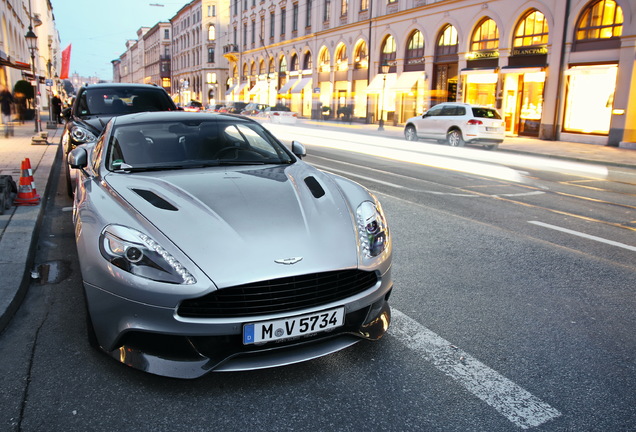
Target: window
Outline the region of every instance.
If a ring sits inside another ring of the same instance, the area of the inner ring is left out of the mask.
[[[368,57],[367,46],[365,41],[361,41],[357,46],[355,50],[354,59],[354,69],[364,69],[368,68]]]
[[[305,26],[307,27],[311,27],[312,13],[312,6],[313,0],[305,0],[307,1],[306,6],[307,4],[306,11],[306,19]]]
[[[247,23],[244,23],[243,26],[243,44],[244,48],[247,48]]]
[[[599,0],[587,8],[579,21],[576,31],[576,41],[582,41],[600,39],[607,39],[620,37],[622,33],[623,16],[622,9],[618,6],[614,0]]]
[[[299,66],[298,56],[295,54],[293,54],[291,58],[291,62],[290,69],[292,71],[297,71]]]
[[[168,29],[165,29],[164,32],[164,39],[168,40],[169,38],[170,40],[170,34]]]
[[[437,44],[436,49],[436,56],[453,55],[457,54],[458,50],[458,36],[457,31],[453,25],[447,25],[440,33]]]
[[[274,38],[275,34],[275,14],[274,12],[270,12],[270,38]]]
[[[287,62],[285,57],[281,57],[279,67],[279,72],[287,72]]]
[[[348,0],[341,0],[341,16],[347,15],[348,11]]]
[[[485,18],[476,29],[473,34],[471,45],[471,51],[475,51],[494,50],[498,49],[498,43],[499,35],[496,23],[491,18]]]
[[[346,47],[343,43],[336,48],[335,58],[336,64],[336,70],[343,71],[348,69],[348,60],[347,56]]]
[[[212,47],[208,48],[208,58],[207,62],[210,63],[214,63],[215,61],[215,52],[214,48],[210,48]]]
[[[396,45],[394,37],[390,35],[385,38],[382,48],[380,58],[380,64],[383,64],[385,62],[392,64],[393,63],[396,58]],[[396,66],[392,65],[392,70]]]
[[[360,5],[360,11],[367,11],[369,8],[369,0],[361,0]]]
[[[294,4],[293,5],[293,14],[292,31],[296,32],[298,29],[298,22],[299,8],[297,3],[296,3]]]
[[[254,20],[252,20],[251,23],[251,44],[254,45],[255,43],[256,28],[256,24]]]
[[[548,25],[544,15],[540,12],[536,10],[527,13],[517,26],[515,33],[513,44],[514,47],[518,47],[538,45],[545,45],[548,41]]]
[[[286,31],[286,9],[282,9],[281,12],[281,35],[285,35]]]
[[[216,40],[216,34],[215,27],[214,25],[210,25],[208,28],[208,39],[209,41],[213,41]]]
[[[411,36],[408,43],[406,53],[406,60],[411,59],[420,59],[424,57],[424,39],[422,33],[417,29]]]
[[[324,48],[321,52],[319,58],[319,72],[328,72],[330,67],[330,56],[329,52],[327,48]]]
[[[311,70],[313,67],[312,57],[310,52],[308,51],[304,54],[303,63],[303,70]]]
[[[326,22],[330,20],[331,0],[325,0],[324,2],[323,17],[323,21]]]

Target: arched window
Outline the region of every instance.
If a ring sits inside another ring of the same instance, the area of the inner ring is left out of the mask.
[[[360,41],[355,49],[354,60],[354,69],[368,69],[368,54],[367,45],[365,41]]]
[[[440,32],[437,42],[436,49],[436,57],[451,55],[457,55],[458,51],[458,36],[457,31],[455,27],[449,24],[444,27]]]
[[[549,31],[547,21],[545,18],[544,14],[537,10],[532,10],[527,12],[523,19],[519,22],[515,31],[513,43],[513,47],[520,47],[540,45],[546,45],[548,42],[548,37]]]
[[[621,36],[622,32],[623,16],[622,9],[616,4],[615,0],[597,0],[586,8],[579,21],[576,30],[576,41],[585,41],[603,39],[617,38]]]
[[[319,60],[319,72],[328,72],[330,67],[330,55],[328,50],[325,46],[320,53]]]
[[[255,76],[256,74],[256,64],[253,62],[252,61],[250,68],[250,76]]]
[[[471,51],[475,51],[494,50],[498,49],[499,41],[499,32],[496,23],[491,18],[485,18],[477,27],[474,32],[471,41]]]
[[[340,44],[336,49],[335,58],[336,66],[336,70],[341,71],[348,69],[348,60],[347,56],[346,47],[344,44]]]
[[[294,53],[291,58],[291,65],[290,70],[293,71],[297,71],[299,67],[299,63],[298,56]]]
[[[259,75],[261,75],[265,74],[265,64],[264,60],[260,60],[259,65]]]
[[[381,51],[380,60],[380,66],[386,62],[390,64],[391,68],[388,72],[395,72],[396,67],[394,63],[396,56],[396,44],[395,40],[392,35],[388,35],[384,40]]]
[[[424,38],[422,33],[418,29],[412,33],[407,45],[405,56],[405,60],[412,59],[421,59],[424,55]]]
[[[303,58],[303,70],[311,70],[313,67],[313,63],[311,53],[310,51],[306,51]]]
[[[275,71],[275,63],[273,57],[270,57],[269,60],[269,70],[268,68],[269,73],[274,73]]]
[[[210,25],[208,28],[208,39],[209,41],[213,41],[216,40],[216,30],[214,25]]]
[[[287,72],[287,62],[285,57],[283,55],[280,59],[279,68],[279,72]]]
[[[241,81],[243,81],[247,80],[248,72],[248,65],[246,64],[243,65]]]

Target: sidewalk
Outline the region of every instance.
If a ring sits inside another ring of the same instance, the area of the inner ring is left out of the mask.
[[[36,191],[41,197],[40,204],[33,206],[13,206],[0,215],[0,332],[4,329],[19,306],[29,285],[40,222],[42,218],[49,186],[48,180],[57,156],[62,124],[56,129],[46,129],[48,116],[44,111],[41,116],[42,131],[48,132],[48,145],[31,145],[31,139],[34,135],[35,124],[32,120],[20,125],[14,125],[14,136],[5,139],[4,127],[0,127],[0,174],[10,175],[17,184],[21,174],[21,162],[26,158],[30,159]]]
[[[0,332],[4,329],[19,306],[29,286],[40,222],[43,216],[46,198],[50,188],[48,180],[54,163],[61,163],[62,154],[59,144],[62,128],[60,124],[57,129],[46,129],[48,115],[42,113],[41,123],[49,134],[48,145],[31,145],[31,139],[34,134],[34,122],[30,121],[14,127],[15,136],[4,139],[4,130],[0,130],[0,174],[10,174],[18,183],[20,175],[21,162],[26,158],[30,159],[36,188],[42,199],[38,206],[30,206],[12,207],[0,216]],[[502,143],[497,151],[550,157],[604,165],[613,169],[626,172],[631,169],[636,169],[636,149],[621,148],[557,141],[545,141],[528,138],[509,137]],[[385,125],[384,131],[378,131],[378,124],[350,124],[334,121],[319,121],[300,119],[297,124],[317,129],[346,130],[371,136],[381,136],[403,140],[403,127]],[[636,173],[629,172],[629,178],[636,178]]]

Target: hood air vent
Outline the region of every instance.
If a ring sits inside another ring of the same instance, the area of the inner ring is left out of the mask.
[[[147,190],[137,189],[131,189],[136,193],[147,201],[154,206],[163,210],[178,211],[178,209],[170,203],[164,199],[160,197],[153,192]]]
[[[313,177],[308,177],[304,179],[304,180],[306,184],[315,198],[319,198],[325,195],[325,191],[324,190],[318,181]]]

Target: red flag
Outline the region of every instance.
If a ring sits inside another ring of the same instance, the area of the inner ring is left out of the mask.
[[[71,49],[71,43],[67,48],[62,51],[62,63],[61,70],[59,78],[62,79],[67,79],[68,77],[69,69],[70,65]]]

